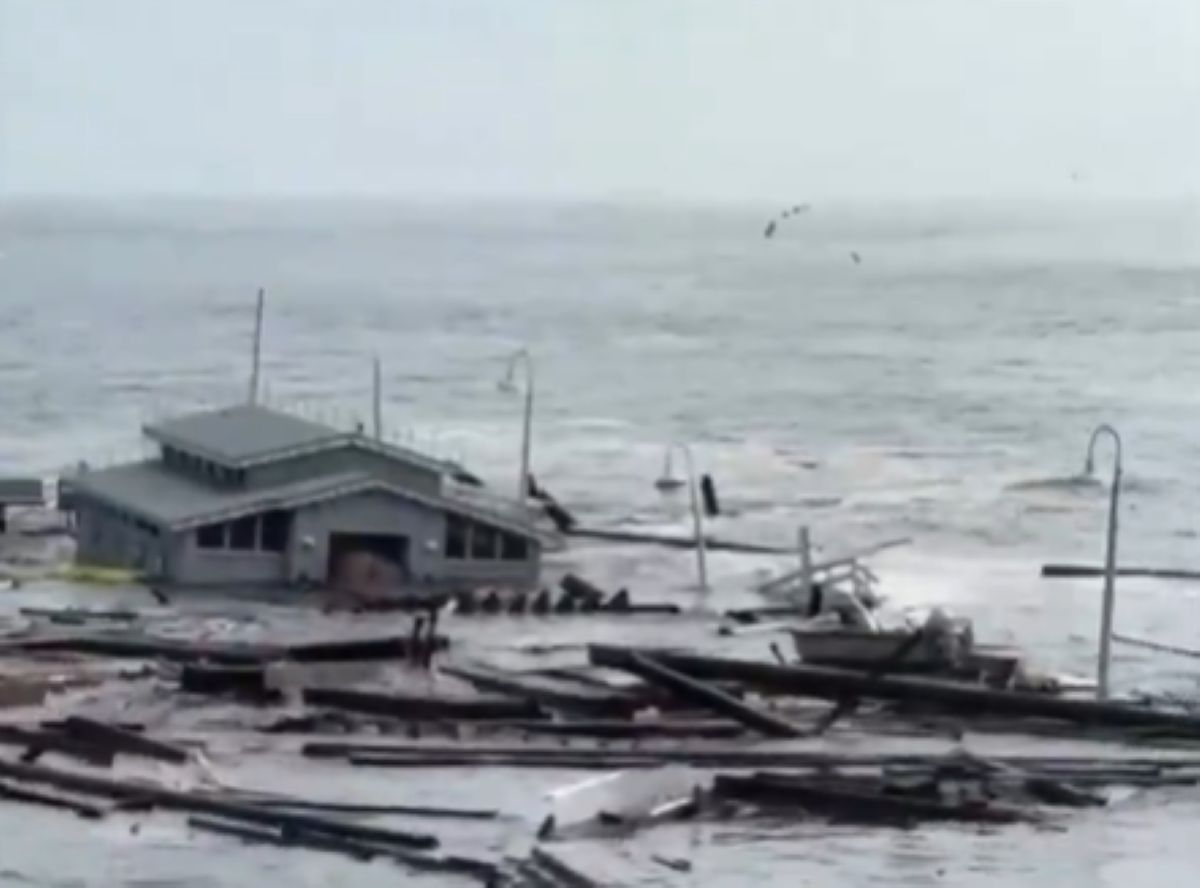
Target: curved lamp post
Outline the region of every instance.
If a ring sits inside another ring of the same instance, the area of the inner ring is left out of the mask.
[[[680,451],[683,455],[687,472],[687,482],[696,544],[697,564],[700,588],[702,592],[708,589],[706,561],[706,549],[704,537],[703,520],[697,490],[697,482],[693,457],[690,447],[682,442],[675,442],[668,446],[666,454],[664,476],[657,481],[655,486],[664,493],[679,487],[670,476],[671,455],[676,450]]]
[[[1109,675],[1112,627],[1115,602],[1115,585],[1118,526],[1118,508],[1122,468],[1122,444],[1120,436],[1111,425],[1103,424],[1095,429],[1089,442],[1084,472],[1090,476],[1094,471],[1094,455],[1097,442],[1102,435],[1110,436],[1114,445],[1114,463],[1110,494],[1103,597],[1097,681],[1097,697],[1105,700],[1109,694]]]
[[[523,366],[525,374],[525,399],[518,497],[517,501],[524,505],[528,496],[531,443],[532,418],[534,403],[534,381],[535,375],[533,359],[527,349],[521,349],[513,354],[508,361],[506,373],[500,384],[501,390],[511,392],[516,390],[515,378],[518,365]]]

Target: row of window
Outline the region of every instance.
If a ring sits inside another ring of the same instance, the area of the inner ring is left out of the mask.
[[[225,549],[243,551],[284,552],[287,548],[291,527],[292,513],[280,510],[274,510],[256,515],[250,515],[230,521],[201,526],[196,532],[196,543],[199,548],[211,550]]]
[[[163,446],[162,451],[163,464],[167,467],[180,472],[218,485],[231,487],[244,485],[246,477],[246,469],[235,469],[224,466],[171,446]]]
[[[498,560],[520,561],[528,558],[528,540],[520,535],[502,531],[488,525],[453,516],[447,516],[445,554],[448,559]]]

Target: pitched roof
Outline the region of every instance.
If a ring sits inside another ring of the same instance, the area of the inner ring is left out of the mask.
[[[346,439],[347,435],[337,429],[254,404],[241,404],[216,410],[189,414],[144,427],[144,434],[160,443],[179,448],[227,466],[242,466],[287,455],[293,452],[319,449]]]
[[[334,498],[372,491],[377,491],[431,508],[486,522],[531,538],[537,534],[528,517],[451,497],[423,495],[391,484],[363,472],[349,472],[307,479],[263,489],[234,489],[209,486],[167,469],[158,461],[150,460],[84,472],[71,479],[70,486],[74,499],[91,498],[173,531],[182,531],[202,525],[275,509],[294,508]]]
[[[230,468],[242,468],[336,448],[349,446],[375,452],[392,459],[440,473],[451,472],[455,467],[451,464],[411,449],[380,441],[357,432],[348,432],[259,405],[240,404],[221,409],[190,414],[143,427],[144,435],[159,443],[177,448]]]

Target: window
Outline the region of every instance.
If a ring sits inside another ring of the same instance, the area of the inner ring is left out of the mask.
[[[261,549],[270,552],[282,552],[286,550],[290,534],[291,524],[291,513],[279,510],[263,513],[261,520]]]
[[[497,554],[498,533],[494,528],[481,524],[474,524],[472,528],[471,547],[471,558],[479,560],[486,560],[495,559]]]
[[[447,516],[445,551],[445,557],[451,559],[462,559],[466,557],[467,549],[467,523],[457,516]]]
[[[503,533],[501,540],[501,559],[511,561],[524,561],[528,556],[528,542],[525,537],[510,533]]]
[[[256,549],[258,520],[255,514],[237,519],[230,524],[230,548],[237,550],[252,550]]]
[[[199,548],[208,549],[220,549],[225,547],[225,524],[218,523],[202,526],[197,531],[197,544]]]

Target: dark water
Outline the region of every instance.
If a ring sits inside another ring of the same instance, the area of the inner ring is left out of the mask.
[[[789,542],[803,523],[830,552],[909,535],[915,543],[879,559],[884,590],[898,606],[943,603],[976,618],[978,637],[1021,641],[1050,666],[1090,673],[1098,618],[1098,582],[1039,581],[1043,560],[1100,560],[1107,487],[1078,482],[1090,430],[1101,420],[1116,424],[1126,441],[1122,560],[1164,566],[1200,566],[1195,410],[1200,404],[1200,211],[1189,205],[1074,206],[817,207],[764,240],[761,221],[775,209],[235,204],[12,205],[0,208],[0,463],[4,472],[54,472],[84,457],[94,464],[138,454],[137,427],[152,416],[244,397],[254,289],[269,289],[264,363],[269,401],[347,425],[369,415],[370,356],[383,359],[388,432],[433,451],[466,459],[504,485],[514,484],[520,405],[495,388],[510,351],[528,345],[537,360],[536,474],[587,519],[685,527],[685,504],[653,489],[667,441],[690,441],[701,469],[715,474],[727,511],[714,532]],[[712,828],[701,839],[693,884],[989,884],[1156,885],[1200,862],[1184,824],[1195,820],[1194,799],[1088,814],[1067,833],[981,835],[954,830],[859,835],[790,827],[752,837],[741,826]],[[63,828],[57,815],[0,809],[0,821],[29,840],[27,859],[0,878],[42,885],[234,885],[272,873],[299,885],[394,880],[393,871],[260,850],[212,865],[214,842],[185,847],[181,826],[165,823],[132,838],[113,826]],[[1116,621],[1123,632],[1199,648],[1194,585],[1123,582]],[[602,581],[688,598],[693,580],[690,554],[587,550],[570,555]],[[1118,649],[1118,684],[1194,691],[1189,664]],[[714,555],[715,599],[732,601],[761,572],[787,560]],[[79,862],[103,855],[103,868],[48,858],[39,835],[77,844]],[[1106,477],[1111,452],[1102,444],[1099,470]],[[667,872],[660,884],[687,884]]]

